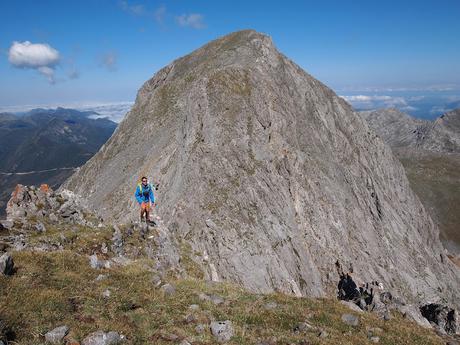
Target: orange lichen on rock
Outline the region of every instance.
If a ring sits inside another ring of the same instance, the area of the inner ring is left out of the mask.
[[[40,187],[40,191],[44,193],[46,193],[50,192],[50,188],[48,184],[41,184]]]

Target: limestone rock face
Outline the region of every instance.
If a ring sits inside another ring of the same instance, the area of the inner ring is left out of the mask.
[[[65,183],[65,187],[84,197],[107,220],[125,221],[138,217],[138,208],[133,196],[137,180],[144,175],[161,184],[157,194],[158,212],[172,233],[190,243],[194,251],[202,253],[202,262],[208,278],[215,280],[231,280],[259,292],[279,291],[300,295],[322,296],[335,294],[338,278],[337,269],[352,271],[356,279],[382,282],[385,288],[392,289],[409,300],[439,300],[442,296],[455,305],[459,300],[460,273],[448,260],[444,260],[437,229],[410,188],[403,169],[391,151],[350,106],[332,91],[277,51],[270,38],[253,31],[240,31],[216,40],[163,68],[142,86],[133,107],[111,138],[94,157]]]
[[[405,148],[420,149],[432,152],[447,153],[460,153],[460,108],[446,113],[433,121],[417,119],[396,109],[380,109],[372,111],[364,111],[359,113],[381,137],[387,143],[394,148]]]

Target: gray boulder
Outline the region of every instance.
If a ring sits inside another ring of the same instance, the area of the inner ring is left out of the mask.
[[[96,278],[96,281],[101,281],[107,279],[107,275],[103,274],[99,274]]]
[[[36,224],[35,225],[34,227],[37,232],[41,233],[46,231],[46,228],[44,224],[40,222]]]
[[[114,229],[112,240],[111,250],[117,255],[122,255],[123,253],[123,238],[122,233],[118,226],[117,225],[113,225]]]
[[[116,332],[111,331],[109,332],[97,331],[93,333],[92,333],[85,338],[83,340],[81,344],[82,345],[111,345],[120,344],[124,339],[125,338]]]
[[[307,322],[302,322],[300,323],[294,327],[294,332],[303,332],[307,331],[316,330],[316,327]]]
[[[110,268],[111,266],[110,260],[99,260],[96,254],[94,254],[89,257],[89,259],[91,268],[95,269]]]
[[[435,324],[440,330],[445,332],[448,334],[455,334],[460,331],[460,320],[459,315],[457,311],[444,305],[433,303],[422,306],[420,309],[421,314],[430,322]]]
[[[346,324],[355,327],[359,325],[360,321],[358,316],[351,314],[343,314],[341,317],[342,321]]]
[[[318,335],[319,338],[327,338],[329,335],[327,331],[323,330],[321,330]]]
[[[201,324],[198,324],[195,328],[195,332],[199,334],[202,334],[205,330],[205,325]]]
[[[160,288],[166,296],[170,296],[174,294],[175,294],[176,290],[174,286],[172,284],[166,283]]]
[[[190,306],[189,304],[189,309],[192,311],[196,311],[200,310],[200,306],[196,304],[191,304]]]
[[[264,304],[263,308],[266,310],[273,310],[277,308],[278,308],[278,304],[275,302],[269,302],[265,304]]]
[[[64,325],[59,327],[58,327],[50,331],[45,334],[45,338],[46,342],[53,344],[62,344],[64,340],[64,338],[68,333],[70,328]]]
[[[210,301],[215,305],[219,305],[224,303],[226,301],[221,296],[213,294],[212,293],[209,297]]]
[[[0,226],[1,230],[8,230],[12,228],[14,224],[15,223],[11,220],[1,220],[0,222]]]
[[[432,327],[429,321],[424,317],[423,316],[420,311],[416,306],[410,305],[400,305],[396,306],[396,308],[404,317],[409,319],[415,322],[419,325],[425,328],[432,328]]]
[[[4,253],[4,254],[0,256],[0,274],[7,275],[12,275],[14,272],[14,263],[13,259],[11,255],[7,253]]]
[[[350,301],[346,301],[342,300],[341,303],[342,304],[346,306],[350,309],[357,312],[362,313],[363,313],[363,311],[359,306],[354,303]]]
[[[233,325],[232,327],[232,322],[228,320],[224,321],[215,321],[211,322],[210,327],[211,332],[215,339],[220,343],[229,341],[233,336],[234,334]]]

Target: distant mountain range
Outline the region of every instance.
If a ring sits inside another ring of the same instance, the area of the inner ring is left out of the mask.
[[[122,120],[127,112],[131,109],[133,102],[131,101],[121,101],[119,102],[97,103],[93,102],[85,103],[79,103],[39,105],[27,105],[5,106],[0,106],[0,113],[13,113],[17,115],[23,115],[27,114],[31,111],[39,108],[42,109],[50,109],[63,108],[76,110],[85,113],[91,113],[90,118],[106,118],[115,122],[118,123]]]
[[[104,118],[97,118],[99,114],[92,111],[80,111],[62,108],[54,109],[35,109],[22,114],[0,113],[0,212],[4,213],[4,208],[13,187],[16,183],[32,184],[47,183],[55,187],[59,185],[72,173],[73,169],[82,165],[106,142],[116,128],[116,123]]]
[[[374,111],[365,111],[360,113],[367,121],[390,146],[398,148],[416,148],[436,152],[451,153],[453,152],[460,153],[460,109],[453,110],[442,115],[433,121],[417,119],[396,109],[382,109]]]
[[[412,187],[431,214],[432,218],[438,223],[441,233],[441,239],[447,249],[456,255],[460,254],[460,235],[458,228],[460,221],[460,108],[444,114],[432,121],[416,119],[395,109],[379,109],[381,110],[360,112],[361,115],[386,143],[392,147],[393,151],[403,164]]]

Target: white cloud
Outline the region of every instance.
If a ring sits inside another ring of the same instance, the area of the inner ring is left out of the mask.
[[[364,87],[349,86],[343,87],[337,90],[341,92],[375,92],[379,93],[388,92],[420,92],[427,91],[440,92],[451,91],[460,89],[460,84],[452,84],[438,84],[419,86],[409,86],[401,87],[397,86],[393,87],[368,86]]]
[[[361,102],[380,101],[387,101],[392,99],[392,97],[391,96],[381,95],[376,95],[372,96],[366,95],[354,95],[352,96],[339,96],[341,97],[348,101],[353,102]]]
[[[406,107],[408,106],[407,102],[404,97],[397,96],[397,97],[386,95],[351,95],[349,96],[339,96],[348,102],[352,104],[352,106],[358,109],[364,109],[387,108],[393,107],[400,108]]]
[[[118,3],[122,10],[134,16],[142,17],[146,17],[153,18],[158,25],[163,25],[166,14],[166,8],[163,4],[155,10],[150,9],[141,4],[134,4],[129,2],[125,0],[119,1]]]
[[[184,14],[176,17],[176,21],[180,26],[185,27],[190,27],[196,29],[202,29],[206,27],[204,23],[204,17],[202,14],[192,13],[190,14]]]
[[[100,61],[100,66],[106,68],[107,70],[112,72],[117,70],[117,56],[115,52],[108,52],[101,56]]]
[[[141,16],[147,13],[144,6],[140,4],[131,4],[127,2],[129,1],[120,1],[119,4],[122,9],[127,12],[133,15],[137,16]]]
[[[15,41],[9,49],[8,56],[10,63],[16,67],[25,68],[37,68],[45,66],[49,67],[54,66],[59,63],[60,56],[58,51],[47,44],[34,44],[28,41],[22,42]]]
[[[156,22],[161,25],[163,24],[165,16],[166,16],[166,7],[163,5],[162,5],[154,11],[153,16]]]
[[[96,112],[100,115],[89,116],[92,118],[102,118],[106,117],[115,122],[118,123],[124,118],[126,114],[133,106],[134,102],[118,102],[116,103],[90,104],[84,105],[78,105],[75,107],[77,110],[92,111]]]
[[[71,70],[68,74],[68,78],[71,79],[78,79],[80,76],[80,74],[78,70],[75,69]]]
[[[438,106],[433,106],[430,111],[431,114],[436,114],[445,113],[449,111],[454,110],[442,105],[436,105]]]
[[[409,99],[407,100],[414,102],[420,101],[426,98],[426,96],[422,95],[418,95],[420,96],[413,96],[409,97]]]
[[[48,79],[49,83],[54,84],[55,82],[54,73],[54,69],[50,67],[46,66],[42,66],[37,69],[39,73],[46,77]]]
[[[47,44],[41,43],[32,43],[28,41],[20,42],[15,41],[8,50],[8,60],[15,68],[28,68],[37,70],[38,72],[46,77],[50,83],[55,83],[54,73],[56,65],[60,62],[60,55],[58,51]]]
[[[418,110],[418,108],[413,106],[407,105],[408,106],[401,107],[400,110],[407,112],[412,112]]]

